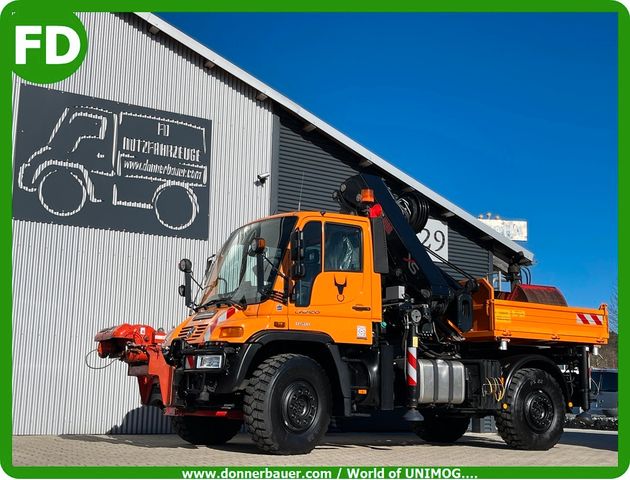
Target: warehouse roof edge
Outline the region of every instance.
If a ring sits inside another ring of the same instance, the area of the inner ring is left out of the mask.
[[[310,128],[319,130],[339,144],[408,185],[444,209],[471,226],[479,235],[483,239],[492,243],[496,254],[500,253],[503,260],[509,261],[510,254],[516,254],[521,252],[526,260],[533,261],[534,254],[522,246],[502,235],[480,221],[472,215],[424,185],[412,177],[350,138],[313,114],[245,71],[159,17],[149,12],[135,12],[136,15],[146,21],[150,26],[150,32],[155,33],[162,32],[203,57],[213,67],[218,67],[249,85],[257,90],[261,99],[270,99],[302,119]]]

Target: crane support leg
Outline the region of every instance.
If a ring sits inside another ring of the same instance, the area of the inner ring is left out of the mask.
[[[418,410],[418,384],[419,378],[418,371],[417,358],[418,342],[419,338],[417,334],[416,326],[408,322],[409,328],[407,340],[406,374],[408,393],[408,405],[409,409],[404,416],[405,419],[412,422],[418,422],[424,419],[422,415]]]
[[[585,346],[581,347],[580,372],[580,380],[582,397],[581,402],[581,407],[584,412],[588,412],[590,409],[590,383],[591,379],[590,374],[590,367],[588,347]]]

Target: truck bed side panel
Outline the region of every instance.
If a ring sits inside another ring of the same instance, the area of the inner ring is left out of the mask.
[[[481,281],[480,289],[474,296],[474,311],[473,328],[464,335],[470,341],[495,341],[500,338],[520,343],[527,343],[527,341],[580,343],[591,344],[606,344],[608,337],[608,315],[606,306],[602,305],[599,309],[591,309],[576,307],[568,307],[535,303],[494,299],[494,292],[487,282]]]

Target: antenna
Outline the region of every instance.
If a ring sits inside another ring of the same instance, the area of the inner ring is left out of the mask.
[[[303,170],[302,175],[300,189],[300,191],[298,203],[298,212],[301,211],[301,202],[303,185],[304,177],[304,172]]]

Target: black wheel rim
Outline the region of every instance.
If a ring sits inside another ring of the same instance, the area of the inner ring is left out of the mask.
[[[532,430],[538,433],[546,432],[551,427],[555,414],[552,400],[546,393],[539,389],[538,391],[532,392],[526,397],[525,404],[525,418]]]
[[[294,432],[303,432],[309,429],[315,421],[318,411],[319,403],[317,393],[310,383],[303,381],[297,381],[290,384],[285,390],[282,397],[282,415],[285,426],[290,430]]]

